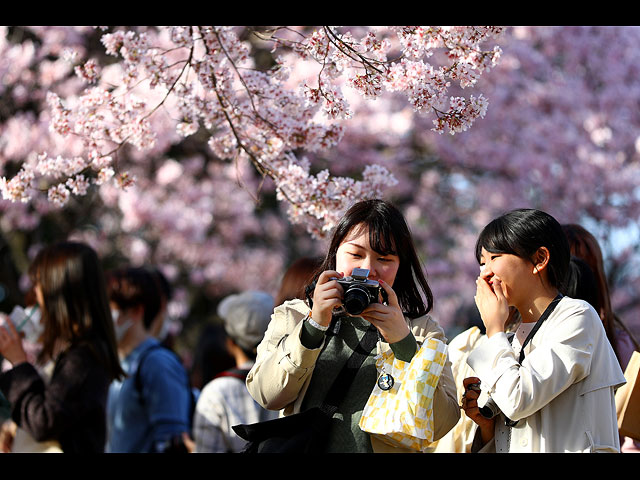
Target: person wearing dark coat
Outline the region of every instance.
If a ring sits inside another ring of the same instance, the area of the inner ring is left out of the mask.
[[[0,390],[11,404],[11,419],[21,428],[25,430],[38,442],[56,441],[64,453],[100,453],[104,451],[106,435],[106,407],[108,388],[112,381],[123,376],[118,357],[113,323],[107,297],[104,274],[95,251],[83,243],[66,242],[43,248],[36,257],[29,271],[34,288],[44,328],[41,338],[42,349],[37,362],[40,366],[52,361],[53,369],[50,378],[45,377],[38,368],[27,360],[20,333],[10,321],[0,328],[0,353],[13,367],[0,375]]]

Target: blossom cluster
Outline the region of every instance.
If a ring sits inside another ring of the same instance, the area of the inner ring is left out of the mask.
[[[118,58],[120,72],[114,79],[92,58],[74,67],[74,71],[87,88],[76,96],[63,99],[51,91],[48,95],[52,131],[63,136],[76,135],[83,143],[85,151],[76,171],[70,174],[62,162],[51,162],[38,173],[60,180],[48,188],[48,198],[63,206],[71,193],[82,196],[89,180],[100,186],[113,177],[121,187],[131,186],[131,175],[110,159],[127,144],[142,150],[151,150],[158,138],[149,119],[159,110],[166,112],[179,136],[188,137],[204,129],[209,133],[208,145],[216,156],[224,160],[250,159],[259,173],[274,180],[280,199],[294,203],[289,210],[293,221],[307,222],[315,233],[329,230],[337,210],[336,197],[347,199],[378,195],[382,184],[394,184],[393,178],[381,183],[365,180],[356,183],[349,178],[334,178],[327,172],[314,176],[301,164],[296,166],[294,151],[319,152],[337,146],[352,115],[344,89],[350,87],[367,98],[378,98],[385,91],[405,93],[415,109],[436,114],[435,130],[455,133],[466,129],[486,112],[487,102],[483,96],[446,100],[451,79],[459,81],[463,87],[474,85],[477,75],[497,62],[500,50],[481,51],[481,44],[501,34],[500,27],[392,27],[364,32],[360,40],[343,27],[320,27],[300,40],[279,36],[279,29],[268,39],[285,53],[274,54],[275,66],[266,70],[256,68],[248,42],[239,38],[236,27],[163,27],[147,31],[117,30],[101,35],[106,54]],[[288,83],[288,62],[307,59],[319,66],[315,86],[311,77],[293,89]],[[28,200],[32,177],[25,172],[4,183],[5,198]],[[444,50],[448,64],[436,68],[425,61],[437,49]],[[401,62],[387,60],[392,49],[401,50]],[[323,218],[327,220],[319,228],[310,226]],[[78,58],[66,48],[64,58]],[[82,171],[83,177],[72,177]]]
[[[504,30],[500,27],[417,27],[389,27],[390,32],[396,33],[395,42],[369,31],[361,41],[356,41],[349,32],[342,34],[328,27],[318,31],[296,46],[296,51],[304,58],[311,57],[323,66],[318,76],[318,85],[309,96],[317,101],[323,100],[325,110],[333,118],[349,118],[351,114],[346,101],[333,89],[326,86],[342,74],[349,74],[347,84],[366,98],[376,98],[386,91],[403,92],[416,111],[435,114],[434,131],[454,134],[470,127],[477,118],[483,117],[486,111],[487,102],[484,97],[472,97],[467,101],[462,97],[448,98],[447,93],[452,81],[457,81],[462,88],[474,86],[482,73],[494,67],[498,62],[502,52],[498,45],[489,50],[482,50],[482,44],[491,38],[500,37]],[[440,64],[431,63],[425,60],[432,57],[438,49],[446,51],[446,61]],[[389,53],[398,48],[398,42],[401,52],[400,61],[389,61]]]
[[[356,201],[382,197],[385,190],[397,184],[397,180],[386,168],[376,165],[369,165],[365,167],[362,176],[362,180],[357,181],[349,177],[332,177],[326,169],[315,175],[310,175],[310,164],[307,159],[297,160],[292,154],[288,154],[286,164],[282,165],[278,172],[276,186],[278,198],[287,201],[289,217],[294,223],[300,223],[305,224],[309,233],[317,237],[324,237],[337,223],[346,209]]]

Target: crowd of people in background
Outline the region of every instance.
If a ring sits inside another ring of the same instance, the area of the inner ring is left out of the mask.
[[[640,351],[640,345],[612,307],[600,248],[595,237],[580,225],[560,225],[555,218],[536,210],[515,210],[493,220],[479,235],[476,252],[481,271],[468,328],[450,339],[430,313],[434,299],[404,216],[389,202],[371,200],[355,203],[336,227],[325,258],[305,257],[292,262],[272,294],[251,290],[235,293],[219,301],[214,322],[204,327],[190,369],[166,342],[167,308],[173,292],[170,283],[158,268],[127,266],[105,272],[95,251],[85,244],[67,241],[42,248],[30,266],[31,289],[11,316],[2,314],[0,353],[3,362],[0,384],[1,411],[0,450],[4,452],[125,453],[240,453],[247,443],[232,428],[296,413],[321,404],[337,371],[366,331],[376,329],[377,343],[356,374],[352,387],[341,404],[321,452],[361,452],[400,451],[358,429],[357,421],[376,380],[375,357],[388,349],[398,358],[409,362],[425,339],[436,338],[448,343],[448,358],[434,394],[434,441],[431,450],[436,453],[581,451],[639,451],[640,441],[618,435],[614,395],[625,381],[623,373],[634,351]],[[386,301],[374,302],[357,315],[344,312],[341,280],[356,268],[364,268],[380,285]]]

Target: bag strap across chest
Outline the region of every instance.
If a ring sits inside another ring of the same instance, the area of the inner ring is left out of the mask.
[[[345,395],[349,385],[352,383],[360,367],[377,343],[378,337],[378,330],[371,324],[357,346],[341,370],[332,384],[324,400],[322,407],[325,411],[335,412]]]

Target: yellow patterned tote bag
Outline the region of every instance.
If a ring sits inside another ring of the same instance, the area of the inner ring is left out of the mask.
[[[435,391],[446,360],[447,345],[438,339],[427,339],[409,363],[395,358],[392,351],[385,352],[377,357],[376,365],[380,377],[372,392],[364,409],[359,425],[362,430],[376,436],[388,444],[425,452],[433,441],[434,427],[432,405]]]

